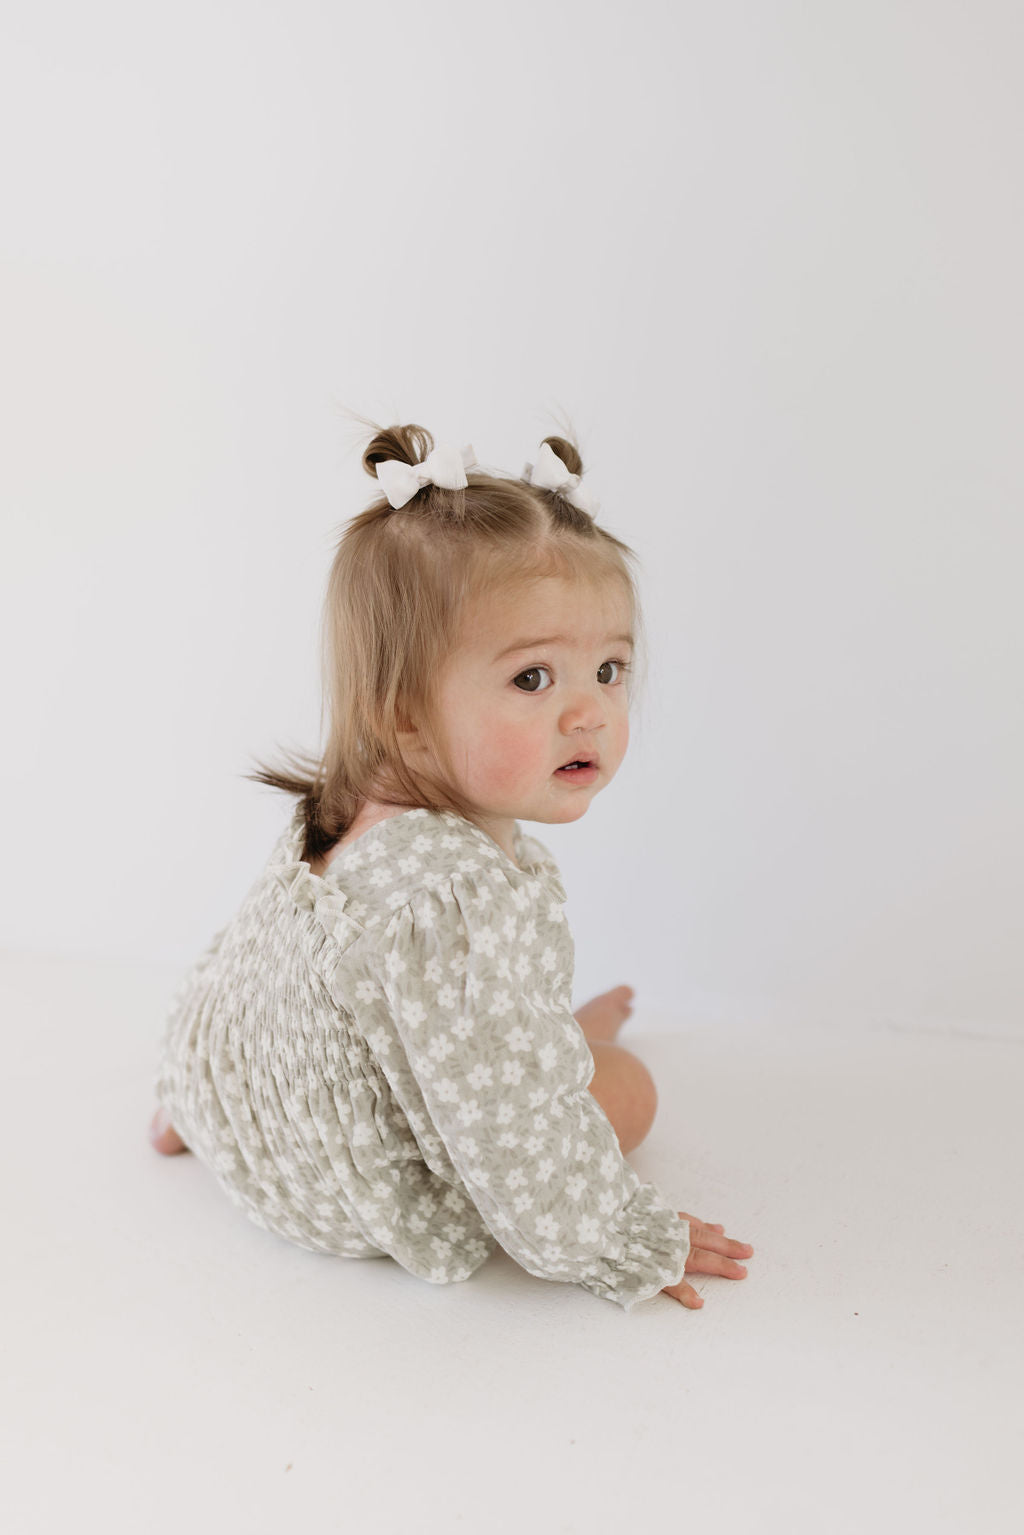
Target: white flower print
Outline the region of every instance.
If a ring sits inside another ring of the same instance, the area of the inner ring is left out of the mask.
[[[483,992],[483,981],[476,975],[471,972],[467,972],[465,983],[466,996],[472,1001],[476,1001]]]
[[[598,1207],[601,1214],[607,1218],[612,1216],[618,1207],[620,1197],[611,1190],[605,1190],[600,1195],[598,1201]]]
[[[474,950],[483,954],[490,958],[494,955],[498,942],[498,936],[491,927],[480,927],[474,932],[472,946]]]
[[[407,971],[407,965],[397,948],[392,948],[384,955],[384,967],[389,979],[395,981]]]
[[[504,1035],[504,1039],[511,1050],[524,1052],[532,1049],[533,1032],[524,1030],[522,1026],[518,1025]]]
[[[427,1014],[423,1004],[417,1001],[410,1001],[402,1004],[402,1020],[410,1029],[418,1029],[421,1024],[426,1021]]]

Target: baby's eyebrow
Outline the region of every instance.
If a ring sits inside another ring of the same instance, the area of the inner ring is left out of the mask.
[[[520,640],[507,647],[494,657],[495,661],[502,660],[505,656],[519,651],[536,649],[554,644],[571,645],[572,641],[568,636],[556,635],[541,638]],[[605,636],[604,644],[622,643],[633,647],[635,642],[632,634],[625,633],[616,635]]]

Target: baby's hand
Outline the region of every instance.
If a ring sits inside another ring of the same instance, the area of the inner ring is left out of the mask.
[[[689,1221],[691,1246],[684,1271],[720,1275],[734,1279],[745,1278],[747,1271],[745,1266],[733,1260],[739,1257],[750,1257],[754,1250],[749,1244],[725,1237],[723,1225],[708,1225],[685,1212],[678,1212],[681,1218]],[[678,1284],[666,1287],[661,1293],[668,1294],[690,1309],[699,1309],[705,1303],[692,1286],[682,1279]]]

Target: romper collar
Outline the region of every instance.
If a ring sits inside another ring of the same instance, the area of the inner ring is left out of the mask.
[[[564,905],[567,897],[557,864],[540,842],[523,832],[519,822],[515,821],[513,839],[517,862],[513,862],[488,833],[474,823],[451,811],[435,811],[413,807],[372,826],[353,844],[354,848],[385,837],[395,850],[402,849],[422,832],[426,817],[448,823],[453,832],[472,839],[489,862],[501,866],[511,880],[539,878],[547,884],[558,901]],[[342,913],[347,897],[338,883],[344,854],[330,864],[322,877],[313,873],[308,862],[301,858],[304,829],[303,805],[297,800],[287,825],[278,840],[270,859],[270,870],[298,905],[336,919]]]

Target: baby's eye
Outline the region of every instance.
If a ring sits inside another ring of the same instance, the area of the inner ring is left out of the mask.
[[[518,687],[521,679],[535,679],[543,672],[548,672],[548,668],[542,666],[538,666],[527,670],[519,674],[514,680]],[[544,691],[548,689],[540,687],[532,682],[520,690],[534,692]]]
[[[615,659],[604,662],[598,670],[599,680],[606,681],[621,682],[625,673],[630,670],[630,663],[620,660]],[[542,672],[550,675],[550,670],[545,666],[537,666],[520,673],[513,681],[519,686],[521,679],[537,679]],[[535,693],[548,690],[534,682],[530,682],[520,690]],[[615,677],[610,679],[601,675],[608,669],[613,667],[617,668],[618,672]]]
[[[622,680],[623,675],[630,670],[630,664],[622,660],[614,659],[605,662],[599,670],[598,677],[607,667],[615,667],[622,676],[618,676],[613,680]]]

